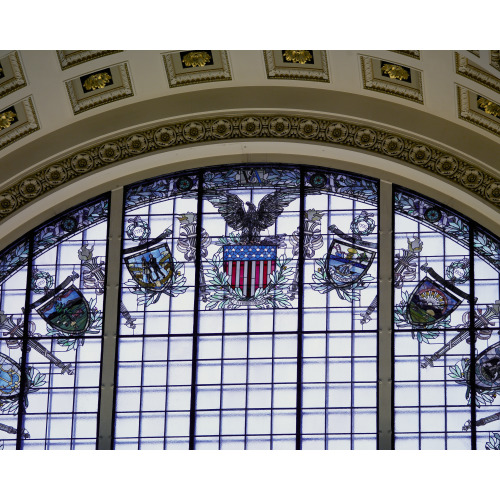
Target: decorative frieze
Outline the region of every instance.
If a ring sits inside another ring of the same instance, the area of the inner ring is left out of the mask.
[[[316,81],[328,83],[330,81],[329,76],[326,51],[314,50],[270,50],[264,51],[264,55],[267,77],[270,79],[283,79]]]
[[[457,85],[458,107],[458,116],[462,119],[491,132],[500,137],[500,105],[499,103],[472,90]]]
[[[113,54],[118,53],[123,51],[119,50],[57,50],[57,54],[62,71],[75,66],[99,58]]]
[[[18,52],[15,51],[5,56],[0,58],[0,99],[7,95],[26,86],[27,83]]]
[[[390,159],[395,159],[445,179],[482,198],[493,206],[500,208],[500,178],[494,177],[488,172],[449,151],[439,148],[416,139],[373,127],[346,121],[328,120],[318,116],[295,116],[286,114],[274,115],[251,114],[238,116],[226,115],[209,118],[205,117],[180,122],[160,124],[154,127],[111,138],[104,142],[92,144],[80,151],[75,152],[39,169],[27,178],[20,180],[0,193],[0,220],[10,215],[38,197],[74,179],[99,169],[114,165],[128,159],[180,146],[202,144],[208,142],[253,139],[290,140],[311,141],[318,144],[345,147],[377,154]],[[37,185],[37,191],[26,194],[25,184]]]
[[[28,97],[0,110],[0,150],[6,147],[16,141],[26,136],[40,128],[33,104],[32,97]]]
[[[500,93],[500,79],[491,74],[472,62],[466,57],[456,52],[455,51],[456,73],[470,79],[495,91]]]
[[[368,56],[360,56],[363,81],[363,87],[368,90],[371,90],[411,100],[423,104],[423,95],[421,71],[413,68],[396,63]]]
[[[66,82],[65,83],[72,107],[73,111],[75,115],[102,105],[121,99],[133,96],[134,94],[128,68],[127,63],[122,63],[98,70],[88,74],[82,75]]]
[[[169,52],[162,55],[163,60],[167,75],[169,86],[174,87],[193,84],[214,82],[232,80],[227,51],[203,50],[195,50],[193,51]]]

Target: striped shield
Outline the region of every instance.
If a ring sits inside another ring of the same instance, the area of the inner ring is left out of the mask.
[[[277,245],[228,245],[223,247],[223,259],[224,271],[229,277],[229,283],[233,289],[240,288],[246,297],[252,297],[259,288],[265,289],[268,285],[270,276],[276,269]]]

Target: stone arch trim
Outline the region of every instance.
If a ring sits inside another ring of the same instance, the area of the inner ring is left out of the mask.
[[[213,117],[170,122],[118,136],[101,141],[39,168],[28,176],[15,182],[0,193],[0,221],[8,217],[39,198],[73,180],[98,170],[106,168],[124,161],[161,151],[207,143],[262,139],[289,141],[302,141],[357,150],[386,157],[426,171],[455,184],[466,191],[480,197],[491,206],[500,209],[500,178],[492,175],[483,168],[470,162],[450,151],[402,134],[393,133],[378,127],[359,124],[351,120],[326,119],[313,114],[295,115],[286,113],[272,114],[251,113],[238,116],[223,114]]]

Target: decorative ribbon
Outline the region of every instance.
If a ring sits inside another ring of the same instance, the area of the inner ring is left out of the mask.
[[[30,305],[30,310],[31,310],[37,307],[50,299],[58,293],[65,288],[73,281],[79,278],[79,274],[73,271],[72,275],[68,276],[65,280],[52,290],[48,292],[34,303]]]
[[[362,238],[358,236],[352,236],[348,235],[343,232],[334,224],[330,226],[329,225],[328,229],[335,234],[345,240],[357,244],[371,248],[377,249],[377,243],[369,242],[362,240]]]
[[[422,265],[421,270],[427,273],[435,280],[461,297],[469,302],[473,301],[471,295],[461,290],[455,286],[452,282],[447,280],[443,278],[430,267],[425,266],[427,265]],[[474,303],[477,303],[477,298],[474,298]]]
[[[170,234],[171,234],[171,231],[167,228],[164,232],[157,237],[153,239],[134,247],[124,250],[123,253],[124,255],[134,253],[148,248],[158,243]]]

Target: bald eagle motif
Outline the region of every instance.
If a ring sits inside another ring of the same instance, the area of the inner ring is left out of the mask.
[[[228,225],[233,229],[241,232],[241,244],[251,245],[264,243],[264,241],[260,241],[260,233],[274,224],[277,218],[287,206],[300,196],[299,189],[288,189],[286,190],[277,190],[273,193],[268,194],[262,198],[257,207],[254,203],[250,202],[245,203],[237,195],[226,192],[217,192],[213,191],[204,193],[206,198],[216,207]]]

